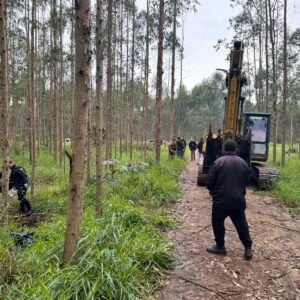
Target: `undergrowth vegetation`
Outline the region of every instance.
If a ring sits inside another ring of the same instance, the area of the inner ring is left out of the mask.
[[[68,186],[68,169],[64,174],[54,162],[52,156],[41,151],[38,162],[36,194],[34,198],[29,197],[36,212],[43,212],[46,218],[45,222],[39,224],[34,228],[24,228],[9,218],[7,222],[1,220],[0,236],[1,240],[0,251],[0,299],[129,299],[146,298],[157,286],[157,275],[173,266],[172,245],[165,240],[161,232],[166,228],[176,226],[176,222],[168,217],[163,210],[166,206],[177,199],[181,192],[177,183],[177,176],[185,166],[185,161],[180,159],[168,161],[167,152],[163,152],[161,165],[157,167],[151,159],[147,159],[147,164],[137,162],[130,166],[121,167],[122,162],[115,162],[113,177],[108,167],[104,190],[103,209],[100,219],[95,217],[95,180],[93,176],[86,186],[84,200],[84,210],[81,239],[77,251],[70,264],[62,268],[61,263],[65,229]],[[25,248],[15,247],[11,232],[21,232],[25,230],[33,233],[32,243]],[[16,156],[16,162],[26,167],[29,175],[29,165],[26,160]],[[14,199],[9,212],[10,217],[18,208],[18,201]]]
[[[282,179],[276,182],[273,186],[272,193],[275,197],[291,207],[296,208],[300,213],[300,187],[299,180],[300,168],[300,164],[299,153],[295,152],[286,152],[286,161],[285,166],[280,166],[280,163],[275,166],[280,170],[282,175]],[[281,145],[277,145],[277,151],[278,161],[280,161],[281,155]],[[271,151],[270,150],[269,161],[271,164],[272,158],[272,147],[270,147]]]

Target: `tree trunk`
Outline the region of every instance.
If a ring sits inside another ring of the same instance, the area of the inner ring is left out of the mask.
[[[88,116],[90,80],[90,68],[91,54],[90,50],[91,30],[91,13],[90,0],[75,0],[75,63],[76,67],[75,78],[74,124],[72,132],[72,166],[69,191],[69,199],[66,231],[63,258],[64,265],[69,262],[77,248],[77,244],[80,238],[81,221],[83,210],[83,197],[86,169],[86,158],[87,126]]]
[[[259,111],[259,107],[260,105],[258,97],[258,91],[257,76],[256,59],[256,51],[255,38],[253,34],[252,38],[253,46],[253,62],[254,80],[255,97],[256,105],[256,111],[260,112]]]
[[[58,128],[58,74],[58,62],[57,55],[58,57],[57,50],[58,46],[57,43],[58,37],[57,10],[57,1],[53,0],[52,14],[53,40],[53,47],[54,51],[52,59],[53,77],[53,97],[52,101],[53,109],[53,114],[52,118],[53,122],[53,147],[54,157],[56,161],[58,157],[58,135],[59,137]]]
[[[150,36],[150,30],[149,21],[150,23],[149,16],[150,0],[147,0],[147,14],[146,35],[146,40],[145,38],[146,46],[145,61],[144,88],[144,97],[143,110],[144,126],[143,130],[144,134],[144,148],[143,146],[144,152],[144,157],[146,157],[147,147],[147,133],[149,129],[148,128],[148,107],[149,87],[148,89],[149,83],[149,46],[150,40],[149,42]]]
[[[164,10],[164,0],[160,0],[159,11],[159,18],[158,41],[158,52],[157,67],[156,90],[156,123],[155,146],[155,155],[156,163],[159,164],[160,162],[160,158],[161,136],[161,121],[162,99],[162,87],[163,65],[163,44]]]
[[[175,67],[176,47],[176,37],[177,17],[177,0],[173,0],[174,6],[173,19],[173,23],[172,44],[172,54],[171,75],[171,89],[170,110],[170,128],[169,137],[170,141],[173,138],[174,134],[174,120],[175,108],[174,104],[175,94]]]
[[[103,131],[103,49],[103,19],[103,0],[97,0],[97,4],[96,43],[96,106],[96,111],[97,115],[96,124],[96,212],[99,217],[102,209],[102,189],[103,191],[102,165]]]
[[[75,36],[74,31],[74,27],[75,19],[73,16],[71,27],[72,25],[71,32],[71,40],[70,44],[71,58],[71,109],[70,109],[72,120],[72,124],[73,126],[74,118],[74,108],[75,90],[75,84],[74,86],[75,78],[75,72],[74,65],[75,67],[74,60],[74,38]],[[74,7],[75,6],[74,1],[76,0],[72,0],[72,7]],[[71,134],[69,131],[69,135]]]
[[[7,207],[8,201],[8,188],[9,184],[8,171],[4,163],[8,161],[9,154],[8,131],[8,80],[7,49],[7,42],[6,21],[5,4],[5,0],[0,0],[0,63],[0,91],[1,119],[1,130],[2,128],[1,137],[2,159],[3,159],[2,172],[2,197],[5,209]]]
[[[127,10],[126,23],[126,85],[125,83],[126,87],[125,108],[124,107],[125,114],[124,122],[125,134],[125,152],[127,156],[128,150],[128,131],[129,118],[128,109],[129,89],[129,13]]]
[[[30,79],[30,9],[29,0],[25,2],[25,22],[26,22],[25,26],[26,34],[26,49],[27,67],[27,71],[28,79],[27,88],[26,103],[25,105],[27,109],[26,110],[26,121],[25,125],[26,131],[25,135],[27,136],[28,140],[30,160],[30,163],[32,163],[32,158],[31,153],[32,155],[31,148],[31,132],[30,128],[31,128],[30,120],[31,116],[31,110],[30,112],[31,107],[30,84],[31,77]]]
[[[111,159],[112,155],[112,125],[113,127],[112,120],[112,103],[113,101],[112,96],[113,98],[112,91],[112,81],[113,77],[112,72],[112,29],[113,19],[112,21],[113,13],[112,15],[113,0],[112,0],[108,2],[108,14],[107,45],[107,96],[108,102],[107,117],[107,121],[106,144],[106,159]]]
[[[123,110],[124,101],[123,84],[123,27],[124,23],[123,14],[123,8],[124,6],[122,0],[121,3],[121,14],[120,19],[121,17],[119,30],[120,32],[120,120],[119,135],[120,133],[119,140],[119,149],[120,159],[122,159],[123,151],[123,132],[125,132],[123,126],[123,120],[124,122],[126,116]]]
[[[92,125],[92,109],[91,105],[92,101],[91,95],[92,87],[92,79],[90,83],[91,88],[89,92],[89,96],[90,102],[89,100],[88,114],[87,133],[87,169],[86,176],[87,182],[89,182],[91,178],[91,143]],[[91,75],[90,73],[90,77],[91,79]]]
[[[133,158],[133,138],[134,140],[133,134],[134,114],[135,93],[134,77],[135,69],[135,0],[133,0],[132,14],[132,46],[131,73],[131,94],[130,113],[130,160],[134,159]]]
[[[268,32],[269,28],[268,12],[268,7],[267,0],[265,0],[265,21],[266,19],[265,26],[265,50],[266,68],[266,83],[265,98],[266,112],[270,111],[269,110],[269,70],[269,64],[268,45],[268,37],[269,33]]]
[[[30,119],[30,132],[31,142],[30,144],[31,148],[30,152],[31,152],[32,165],[31,174],[31,194],[34,195],[35,183],[35,179],[36,157],[36,149],[35,144],[36,140],[35,123],[35,30],[36,22],[35,18],[36,4],[36,0],[32,0],[32,6],[31,39],[30,62],[30,112],[31,110]]]
[[[57,4],[56,0],[53,0],[52,5],[52,43],[53,47],[52,49],[54,50],[51,58],[52,62],[53,76],[53,96],[52,103],[53,107],[52,114],[52,119],[53,141],[53,151],[55,160],[57,161],[58,155],[58,140],[59,136],[58,125],[58,106],[59,108],[58,99],[58,73],[57,69],[58,63],[58,56],[57,51],[58,45],[57,47],[58,33],[57,8]]]
[[[272,10],[271,2],[272,1],[268,0],[269,14],[270,23],[269,28],[271,45],[272,61],[272,114],[272,126],[273,148],[273,161],[274,165],[276,163],[277,149],[276,150],[277,142],[277,85],[276,66],[275,45],[275,36],[274,19],[272,16],[271,8]]]
[[[58,148],[59,162],[61,167],[62,167],[63,159],[63,91],[64,81],[63,52],[63,27],[62,20],[63,16],[62,9],[62,0],[60,0],[59,15],[60,15],[59,22],[59,43],[60,41],[59,47],[60,51],[59,58],[60,64],[59,85],[58,109],[58,144],[59,142]]]
[[[179,95],[181,95],[183,84],[183,67],[184,49],[184,16],[182,12],[182,33],[181,43],[182,43],[180,51],[180,78],[179,91]],[[178,126],[178,130],[177,135],[180,136],[182,124],[182,101],[180,104],[179,111]],[[178,110],[178,107],[177,108]]]
[[[259,84],[258,90],[258,94],[259,106],[258,111],[261,112],[264,110],[263,105],[263,93],[262,76],[262,28],[261,21],[260,19],[259,32],[259,63],[258,80],[258,86]]]
[[[282,149],[281,162],[283,166],[285,163],[285,153],[286,133],[286,128],[287,114],[286,110],[288,94],[287,70],[287,0],[284,0],[284,25],[283,56],[283,95],[282,116]]]

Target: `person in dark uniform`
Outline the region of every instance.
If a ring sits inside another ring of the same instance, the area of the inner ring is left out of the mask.
[[[200,163],[201,155],[203,151],[203,145],[204,143],[203,138],[201,138],[197,145],[198,153],[197,164],[199,165]]]
[[[181,137],[178,137],[176,142],[176,146],[177,156],[179,157],[183,157],[184,146],[182,142]]]
[[[191,152],[191,161],[195,161],[195,152],[197,148],[197,144],[195,140],[192,138],[191,137],[189,144],[189,148]]]
[[[246,187],[249,183],[250,175],[250,170],[248,165],[243,159],[236,155],[237,143],[233,140],[230,139],[225,142],[223,156],[219,157],[212,165],[209,170],[207,181],[207,187],[211,196],[213,201],[212,210],[212,226],[216,244],[213,246],[207,248],[207,251],[214,254],[221,254],[226,255],[225,240],[224,241],[225,233],[224,221],[229,216],[238,233],[239,237],[245,248],[244,257],[251,260],[253,256],[251,248],[252,246],[252,241],[250,236],[249,229],[245,214],[246,204],[245,198],[246,192]]]
[[[182,156],[184,156],[187,143],[185,139],[183,138],[185,137],[181,137],[181,141],[183,145],[183,151]]]
[[[9,189],[15,188],[17,190],[18,194],[18,199],[20,203],[20,209],[21,213],[25,214],[28,216],[32,214],[32,208],[29,202],[26,197],[26,194],[29,186],[28,182],[28,178],[26,172],[24,168],[20,166],[18,166],[11,160],[6,163],[6,167],[11,169],[11,171],[9,179]],[[0,178],[2,177],[2,173],[0,173]]]

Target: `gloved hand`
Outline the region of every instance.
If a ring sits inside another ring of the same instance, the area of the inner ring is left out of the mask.
[[[22,186],[24,186],[25,190],[27,190],[29,186],[28,183],[26,183]]]

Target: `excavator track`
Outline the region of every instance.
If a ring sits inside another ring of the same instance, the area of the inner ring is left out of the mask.
[[[276,181],[281,179],[282,177],[281,173],[277,170],[266,165],[258,164],[252,166],[251,182],[250,185],[253,186],[257,187],[261,189],[267,189]],[[203,174],[203,167],[204,166],[200,165],[198,170],[197,179],[197,185],[200,186],[205,186],[206,184],[207,178],[207,174]]]
[[[281,179],[282,177],[281,173],[277,170],[266,165],[256,165],[252,167],[258,170],[259,177],[258,175],[258,187],[261,188],[267,188],[271,186],[274,182]]]
[[[203,174],[203,165],[200,165],[198,170],[197,181],[197,185],[200,186],[204,186],[206,185],[207,175],[208,174]]]

